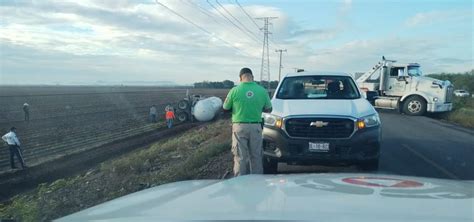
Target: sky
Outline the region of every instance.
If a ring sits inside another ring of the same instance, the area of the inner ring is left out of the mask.
[[[182,85],[202,81],[221,81],[227,79],[237,82],[239,70],[244,66],[252,69],[256,79],[260,79],[261,63],[263,44],[263,21],[254,18],[267,17],[278,17],[271,20],[269,42],[270,76],[272,80],[278,79],[279,55],[275,50],[286,49],[282,56],[282,74],[293,72],[295,68],[319,71],[335,71],[351,73],[367,71],[384,56],[402,62],[419,62],[425,73],[452,72],[465,72],[473,69],[473,3],[469,0],[314,0],[262,0],[258,1],[244,0],[108,0],[54,1],[47,0],[29,1],[0,0],[0,84],[110,84],[133,83],[154,84],[171,82]]]

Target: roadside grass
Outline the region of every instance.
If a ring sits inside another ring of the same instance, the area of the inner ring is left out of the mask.
[[[474,128],[474,109],[466,108],[459,108],[461,109],[457,109],[447,115],[445,119],[452,122],[456,123],[462,126],[470,128]]]
[[[474,98],[468,97],[462,98],[456,97],[453,102],[453,111],[452,111],[441,116],[441,118],[442,118],[448,121],[456,123],[462,126],[470,128],[474,128]]]
[[[208,125],[189,130],[173,138],[158,142],[148,147],[113,160],[107,161],[83,174],[68,178],[61,179],[49,184],[41,184],[35,189],[29,192],[15,196],[8,202],[0,205],[0,219],[13,219],[19,221],[47,221],[70,214],[118,197],[144,189],[162,184],[191,179],[199,179],[200,170],[220,155],[224,155],[226,151],[230,153],[231,135],[229,120],[219,120]],[[225,172],[212,172],[211,178],[219,179]],[[220,168],[231,170],[231,163],[224,162]]]

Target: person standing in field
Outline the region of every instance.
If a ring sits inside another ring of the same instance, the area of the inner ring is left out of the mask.
[[[15,165],[14,157],[16,156],[20,163],[22,167],[22,169],[25,169],[25,165],[19,140],[16,135],[16,128],[12,127],[8,133],[2,136],[2,140],[6,142],[8,144],[10,152],[10,160],[11,168],[14,169],[18,169]]]
[[[29,122],[30,117],[29,113],[30,115],[29,105],[28,103],[24,103],[23,106],[24,116],[24,120],[28,122]]]
[[[149,111],[149,116],[150,120],[152,123],[156,123],[157,121],[157,110],[155,105],[152,105]]]
[[[167,125],[168,128],[172,128],[173,124],[173,120],[176,118],[172,107],[168,107],[166,110],[165,116]]]
[[[271,102],[268,94],[266,90],[255,82],[252,72],[249,68],[242,68],[239,75],[241,84],[231,89],[227,96],[223,106],[224,111],[232,111],[232,152],[234,156],[234,176],[238,176],[248,174],[263,174],[263,169],[262,161],[263,155],[262,144],[263,140],[262,135],[262,112],[271,112],[272,108]]]

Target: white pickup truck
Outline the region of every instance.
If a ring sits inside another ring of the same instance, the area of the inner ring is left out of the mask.
[[[286,75],[278,86],[272,99],[273,112],[263,114],[264,124],[263,137],[264,161],[263,159],[265,173],[277,173],[278,162],[284,162],[297,165],[322,165],[357,164],[368,170],[378,170],[378,163],[380,146],[381,124],[378,113],[363,95],[350,75],[345,73],[311,72],[303,71]]]

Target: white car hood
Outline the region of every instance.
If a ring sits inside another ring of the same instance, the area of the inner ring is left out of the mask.
[[[281,117],[286,117],[290,115],[314,115],[337,116],[347,116],[357,118],[363,117],[369,115],[375,114],[377,112],[370,103],[366,99],[360,98],[362,99],[348,100],[340,100],[316,99],[308,100],[310,99],[300,100],[291,100],[273,99],[272,102],[273,109],[272,113]]]
[[[60,221],[126,221],[189,220],[222,220],[226,219],[243,220],[278,220],[347,221],[473,221],[474,185],[473,181],[460,181],[374,174],[291,174],[289,175],[248,175],[226,180],[204,180],[179,182],[148,189],[119,198],[57,220]]]

